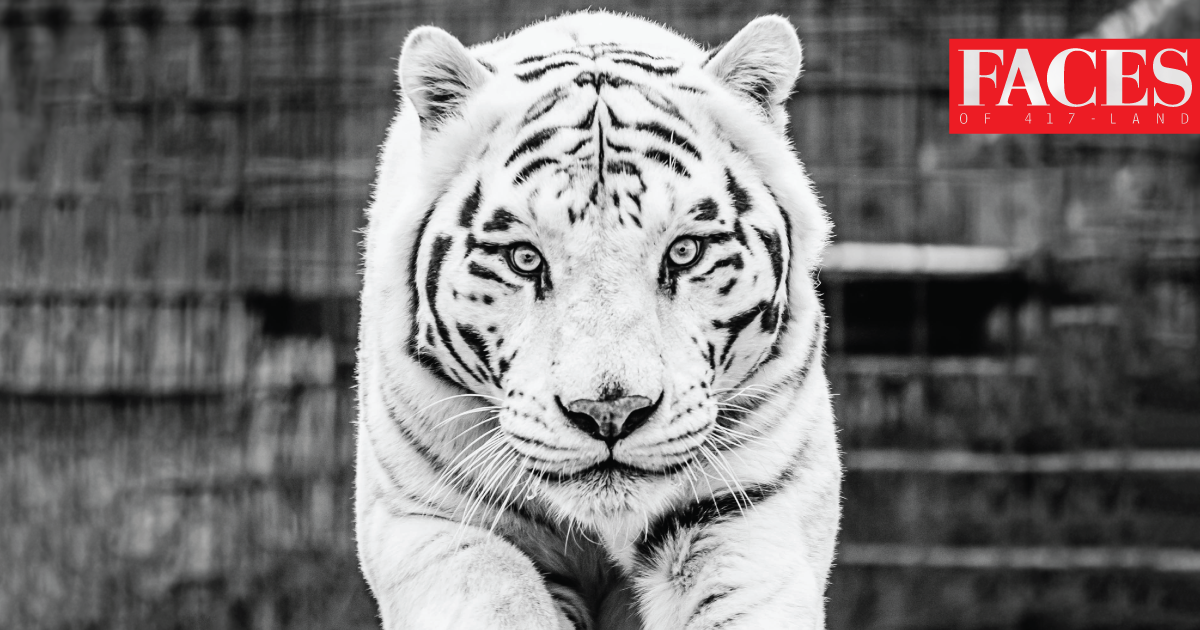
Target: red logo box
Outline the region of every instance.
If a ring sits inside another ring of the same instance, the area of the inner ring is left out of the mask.
[[[1200,133],[1200,39],[951,39],[950,44],[950,133],[1000,134],[1047,133]]]

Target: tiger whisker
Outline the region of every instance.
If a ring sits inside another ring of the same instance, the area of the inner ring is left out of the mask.
[[[744,394],[742,395],[730,396],[726,398],[720,399],[719,398],[718,403],[732,403],[735,399],[746,398],[765,404],[771,400],[770,398]]]
[[[535,484],[536,480],[536,474],[533,468],[528,467],[531,457],[527,455],[525,459],[522,463],[522,469],[529,474],[525,477],[524,490],[522,494],[520,503],[523,507],[529,501],[536,497],[536,492],[537,488]]]
[[[511,465],[519,458],[519,454],[510,449],[498,457],[496,464],[496,470],[490,473],[484,482],[483,489],[479,494],[480,501],[478,506],[482,508],[484,503],[487,503],[489,507],[495,507],[493,502],[500,484],[504,478],[504,475],[510,471]]]
[[[778,418],[771,418],[762,414],[761,412],[754,410],[737,409],[729,406],[729,409],[743,413],[748,416],[756,418],[768,424],[775,422]],[[723,416],[723,420],[743,425],[758,430],[758,427],[754,427],[737,418],[727,416]]]
[[[738,446],[743,443],[748,442],[752,442],[767,447],[772,447],[777,445],[765,439],[765,436],[759,435],[753,435],[725,427],[719,427],[714,430],[713,435],[721,438],[725,444],[732,446]],[[736,438],[740,440],[739,442],[734,442],[729,438]]]
[[[462,416],[490,411],[495,411],[503,408],[499,406],[488,406],[486,407],[481,407],[456,414],[441,421],[432,428],[436,429]]]
[[[730,388],[724,388],[727,389],[750,388],[768,388],[772,386],[765,385],[758,383],[742,383]]]
[[[564,554],[568,553],[574,526],[574,519],[569,516],[564,517],[559,514],[558,523],[561,524],[565,519],[566,523],[566,535],[564,538]]]
[[[738,506],[739,512],[744,513],[741,503],[733,486],[723,473],[711,450],[706,445],[702,444],[700,446],[701,451],[705,456],[718,478],[726,489],[730,490],[734,499],[736,505]]]
[[[768,437],[761,426],[757,426],[749,423],[739,418],[723,415],[721,421],[734,426],[741,426],[751,431],[758,436],[765,439]],[[769,424],[773,420],[756,414],[748,414],[763,422]]]
[[[697,472],[703,474],[705,482],[709,490],[709,498],[715,498],[716,494],[715,490],[712,485],[712,476],[702,467],[697,469]],[[701,453],[707,461],[709,457],[703,449],[703,444],[701,444]],[[718,515],[719,513],[719,507],[718,509]]]
[[[695,485],[696,477],[694,466],[696,462],[695,458],[690,459],[684,467],[684,471],[687,475],[688,483],[692,490],[695,501],[699,504],[700,500],[698,491]]]
[[[452,443],[471,431],[487,423],[498,419],[498,415],[492,415],[473,424],[459,433],[448,441]],[[500,429],[499,424],[488,431],[488,433]]]
[[[722,415],[719,419],[723,422],[735,425],[739,425],[753,432],[757,437],[766,438],[767,435],[760,426],[753,425],[739,418],[733,417],[726,415]],[[763,415],[756,418],[765,422],[769,422],[771,420]],[[718,422],[715,427],[728,428]],[[748,416],[754,412],[746,412]]]
[[[496,427],[473,439],[468,448],[481,440],[486,438],[485,444],[463,456],[462,453],[468,453],[465,448],[460,454],[435,481],[431,489],[434,493],[425,499],[430,502],[436,501],[442,494],[450,489],[451,485],[456,485],[473,472],[479,459],[487,457],[490,452],[500,447],[503,442],[503,436],[495,433],[500,427]]]
[[[473,513],[473,507],[478,494],[476,490],[481,483],[478,475],[471,478],[466,492],[461,495],[454,513],[464,515],[458,519],[459,524],[452,541],[456,546],[469,525],[470,519],[466,518]],[[480,464],[477,468],[486,472],[494,463],[492,459],[496,449],[492,449],[487,455],[480,460]],[[464,512],[464,501],[467,508]]]
[[[762,428],[749,424],[743,419],[727,416],[723,416],[722,419],[733,424],[740,425],[758,432],[762,435]],[[748,416],[755,418],[769,424],[775,421],[775,419],[770,418],[758,412],[753,411],[743,412]]]
[[[471,452],[464,459],[463,454],[467,452],[465,449],[450,463],[426,489],[421,498],[422,502],[432,505],[436,505],[443,494],[449,491],[452,485],[456,484],[461,477],[461,469],[465,466],[483,450],[487,447],[489,442],[497,436],[491,435],[494,430],[477,437],[471,442],[472,446],[480,440],[486,440],[483,446]]]
[[[714,439],[719,441],[727,447],[726,449],[717,449],[720,453],[732,452],[739,460],[743,466],[749,466],[738,450],[732,450],[746,442],[735,442],[728,436],[715,431],[712,435]],[[746,435],[745,441],[752,441],[757,442],[759,441]]]
[[[745,502],[749,506],[752,511],[756,509],[756,505],[750,498],[739,477],[734,474],[732,465],[723,452],[717,450],[717,456],[721,459],[737,486],[738,491],[740,491]],[[745,464],[744,459],[742,464]]]
[[[715,455],[720,459],[726,470],[730,475],[736,485],[736,489],[732,489],[735,497],[738,492],[740,492],[744,502],[752,510],[756,509],[755,503],[751,500],[747,491],[740,479],[733,471],[732,465],[729,461],[724,452],[718,450]],[[743,465],[745,465],[745,461],[742,459]]]
[[[476,451],[469,450],[480,440],[484,437],[500,439],[502,436],[495,433],[501,428],[498,425],[478,436],[462,448],[451,462],[449,468],[455,467],[458,460],[465,456],[469,460]],[[486,423],[491,418],[486,418],[479,421],[462,431],[453,438],[452,443],[471,431]]]
[[[463,457],[457,458],[443,474],[445,482],[442,491],[448,490],[451,484],[458,485],[465,479],[473,479],[464,492],[468,492],[475,486],[477,481],[474,475],[495,451],[501,448],[504,444],[503,435],[496,433],[498,426],[471,441],[473,444],[486,437],[487,441],[481,446]],[[461,507],[462,499],[460,499],[459,506]]]
[[[493,534],[501,518],[507,511],[510,504],[510,499],[514,490],[519,487],[524,479],[525,468],[524,467],[513,467],[516,472],[509,484],[508,490],[504,495],[499,508],[489,530],[489,535]],[[527,465],[529,457],[528,456],[525,456],[524,460]],[[520,456],[518,453],[517,457],[519,460]]]
[[[717,402],[718,409],[719,408],[731,409],[748,413],[754,413],[755,410],[731,403],[727,402]]]
[[[702,453],[704,456],[708,467],[712,468],[716,476],[704,469],[700,471],[705,475],[706,481],[710,487],[710,498],[713,502],[714,506],[717,510],[718,514],[720,514],[719,506],[716,502],[717,494],[715,490],[711,490],[711,480],[716,480],[722,483],[726,489],[729,489],[729,485],[722,475],[716,469],[716,464],[713,460],[712,456],[702,447]],[[738,503],[736,496],[735,503]]]
[[[466,397],[475,397],[493,400],[499,402],[503,402],[503,399],[497,397],[486,395],[470,393],[458,394],[443,398],[427,405],[416,412],[418,415],[433,407],[451,400]]]
[[[705,452],[711,454],[710,462],[713,464],[715,472],[719,475],[729,490],[740,512],[744,517],[745,509],[742,504],[742,500],[738,498],[739,489],[743,497],[748,501],[748,497],[731,469],[719,452],[712,451],[705,446],[702,446]],[[725,472],[730,473],[730,479],[725,477]]]
[[[718,393],[734,391],[739,392],[735,396],[747,391],[747,390],[751,390],[768,395],[777,393],[776,389],[770,387],[759,385],[747,385],[742,387],[728,388],[718,388],[711,390],[715,393]]]
[[[496,478],[503,473],[503,468],[493,468],[509,457],[510,453],[504,449],[505,444],[498,444],[490,450],[487,456],[486,470],[482,464],[476,468],[482,469],[482,474],[476,476],[474,487],[478,487],[480,491],[476,494],[483,495],[487,494]]]
[[[745,502],[752,510],[755,504],[750,499],[748,494],[744,486],[741,482],[741,478],[734,473],[733,467],[725,452],[714,449],[717,457],[719,458],[737,487],[737,491],[740,491]],[[745,466],[747,462],[739,456],[739,458]]]
[[[476,478],[477,485],[471,486],[479,488],[469,503],[467,513],[460,522],[459,532],[455,538],[455,545],[459,540],[459,535],[464,531],[466,527],[471,526],[476,514],[482,508],[491,491],[492,486],[505,469],[505,465],[511,457],[511,452],[506,452],[498,448],[499,455],[489,456],[487,466],[482,475]]]
[[[768,448],[773,450],[782,451],[783,447],[776,442],[772,440],[767,436],[760,433],[756,434],[738,430],[728,427],[723,427],[721,431],[726,440],[732,440],[736,439],[738,443],[728,442],[733,446],[740,444],[751,443],[764,448]],[[742,426],[753,431],[758,429],[750,425],[742,424]]]
[[[745,389],[736,390],[730,389],[723,389],[721,390],[714,390],[713,393],[719,396],[723,394],[724,392],[735,391],[736,393],[727,396],[726,399],[732,399],[742,397],[754,398],[760,400],[770,400],[770,395],[775,392],[747,393]]]

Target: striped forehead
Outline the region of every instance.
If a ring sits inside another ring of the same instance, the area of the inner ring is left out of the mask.
[[[678,101],[704,91],[686,77],[700,68],[686,68],[676,60],[612,45],[596,45],[525,57],[506,69],[536,95],[525,108],[514,113],[511,139],[492,156],[501,168],[488,174],[498,185],[511,188],[519,199],[524,195],[552,196],[562,201],[567,222],[592,221],[642,227],[647,217],[643,199],[654,197],[649,188],[701,188],[702,166],[701,129],[681,111]]]
[[[527,83],[537,80],[553,70],[571,67],[589,69],[596,69],[598,63],[630,67],[659,76],[668,76],[676,74],[681,68],[681,64],[678,60],[627,47],[617,43],[601,43],[579,46],[526,56],[517,61],[512,67],[518,79]]]

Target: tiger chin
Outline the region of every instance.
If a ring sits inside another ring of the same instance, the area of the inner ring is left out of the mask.
[[[468,48],[440,28],[418,27],[404,41],[398,72],[403,101],[383,143],[367,229],[358,367],[359,405],[356,475],[356,531],[360,562],[387,629],[824,628],[824,597],[838,529],[841,468],[823,359],[825,327],[814,278],[831,226],[787,137],[785,103],[801,70],[802,51],[794,28],[781,16],[754,19],[724,45],[710,51],[659,25],[631,16],[586,11],[541,22],[508,37]]]

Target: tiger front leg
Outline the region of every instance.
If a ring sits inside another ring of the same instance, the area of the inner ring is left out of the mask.
[[[576,627],[558,607],[530,559],[505,540],[481,529],[426,516],[397,516],[378,506],[360,512],[358,531],[362,569],[380,607],[384,630],[572,630]]]
[[[794,488],[751,507],[734,508],[732,512],[702,514],[697,523],[686,523],[642,541],[639,578],[640,607],[646,630],[756,629],[765,628],[817,630],[825,628],[824,593],[832,560],[838,513],[836,493],[813,493],[811,489]],[[797,501],[803,495],[816,500],[817,511],[812,501]]]

